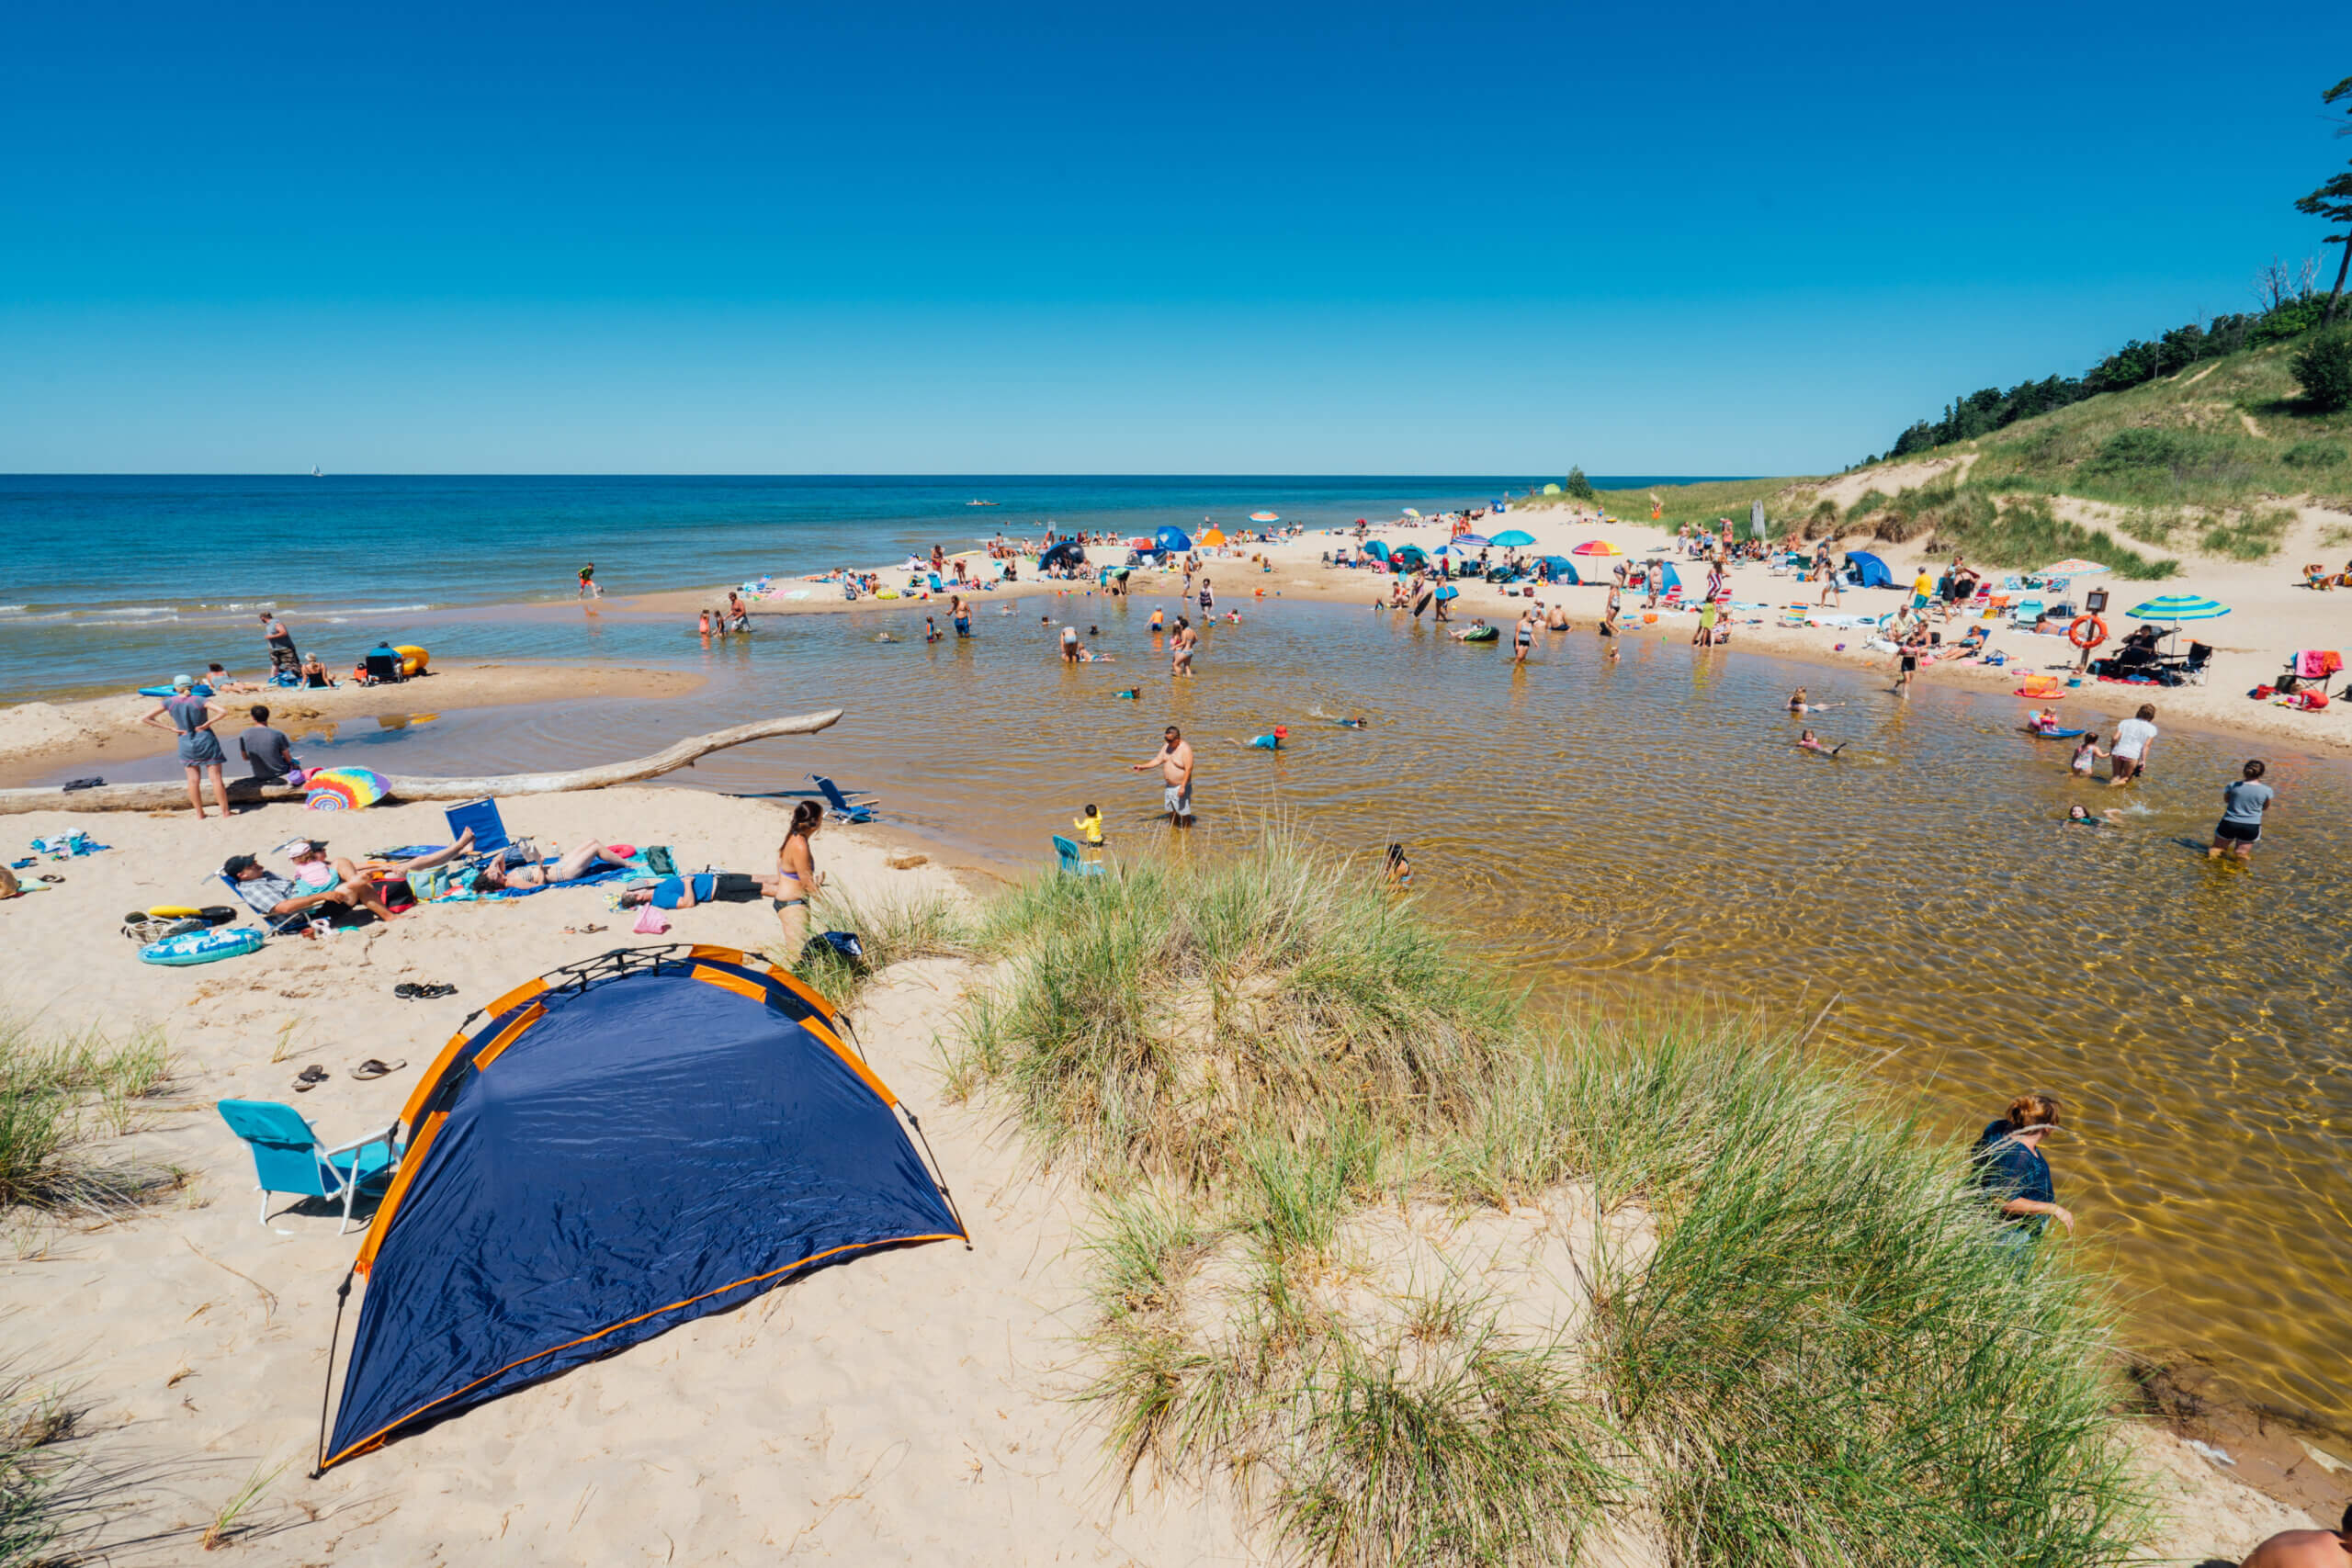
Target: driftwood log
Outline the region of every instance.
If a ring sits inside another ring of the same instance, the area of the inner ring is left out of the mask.
[[[598,789],[652,778],[689,765],[704,755],[756,740],[823,730],[841,719],[843,711],[837,708],[755,721],[680,741],[653,755],[631,761],[560,772],[465,778],[431,778],[385,774],[392,799],[401,801],[454,801]],[[167,809],[187,803],[184,779],[94,787],[72,792],[52,788],[0,789],[0,815],[51,810],[83,812]],[[231,802],[302,799],[305,789],[284,784],[264,785],[249,778],[227,780]]]

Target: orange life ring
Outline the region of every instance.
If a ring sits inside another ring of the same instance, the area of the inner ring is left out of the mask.
[[[2085,615],[2077,617],[2070,626],[2067,634],[2068,639],[2075,647],[2087,650],[2102,644],[2107,638],[2107,630],[2102,620],[2095,615]]]

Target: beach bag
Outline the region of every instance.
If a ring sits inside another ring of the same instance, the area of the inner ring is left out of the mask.
[[[637,934],[658,935],[666,933],[670,929],[670,923],[663,912],[654,906],[648,904],[641,908],[632,929]]]
[[[812,935],[804,945],[797,962],[804,965],[811,957],[831,954],[846,963],[854,973],[862,976],[871,972],[865,956],[862,942],[855,933],[838,931],[828,931]]]

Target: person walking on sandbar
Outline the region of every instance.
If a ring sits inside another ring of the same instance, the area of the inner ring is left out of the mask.
[[[1165,728],[1162,750],[1152,758],[1132,766],[1130,771],[1146,772],[1156,766],[1162,771],[1164,784],[1163,805],[1171,827],[1187,828],[1193,825],[1191,790],[1194,768],[1194,753],[1175,725]]]

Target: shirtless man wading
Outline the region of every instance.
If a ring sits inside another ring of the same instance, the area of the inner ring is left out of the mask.
[[[1162,771],[1164,784],[1163,804],[1171,827],[1191,827],[1193,819],[1190,794],[1194,766],[1193,750],[1182,738],[1180,728],[1171,725],[1165,729],[1163,749],[1152,758],[1132,766],[1131,771],[1145,772],[1157,765]]]

